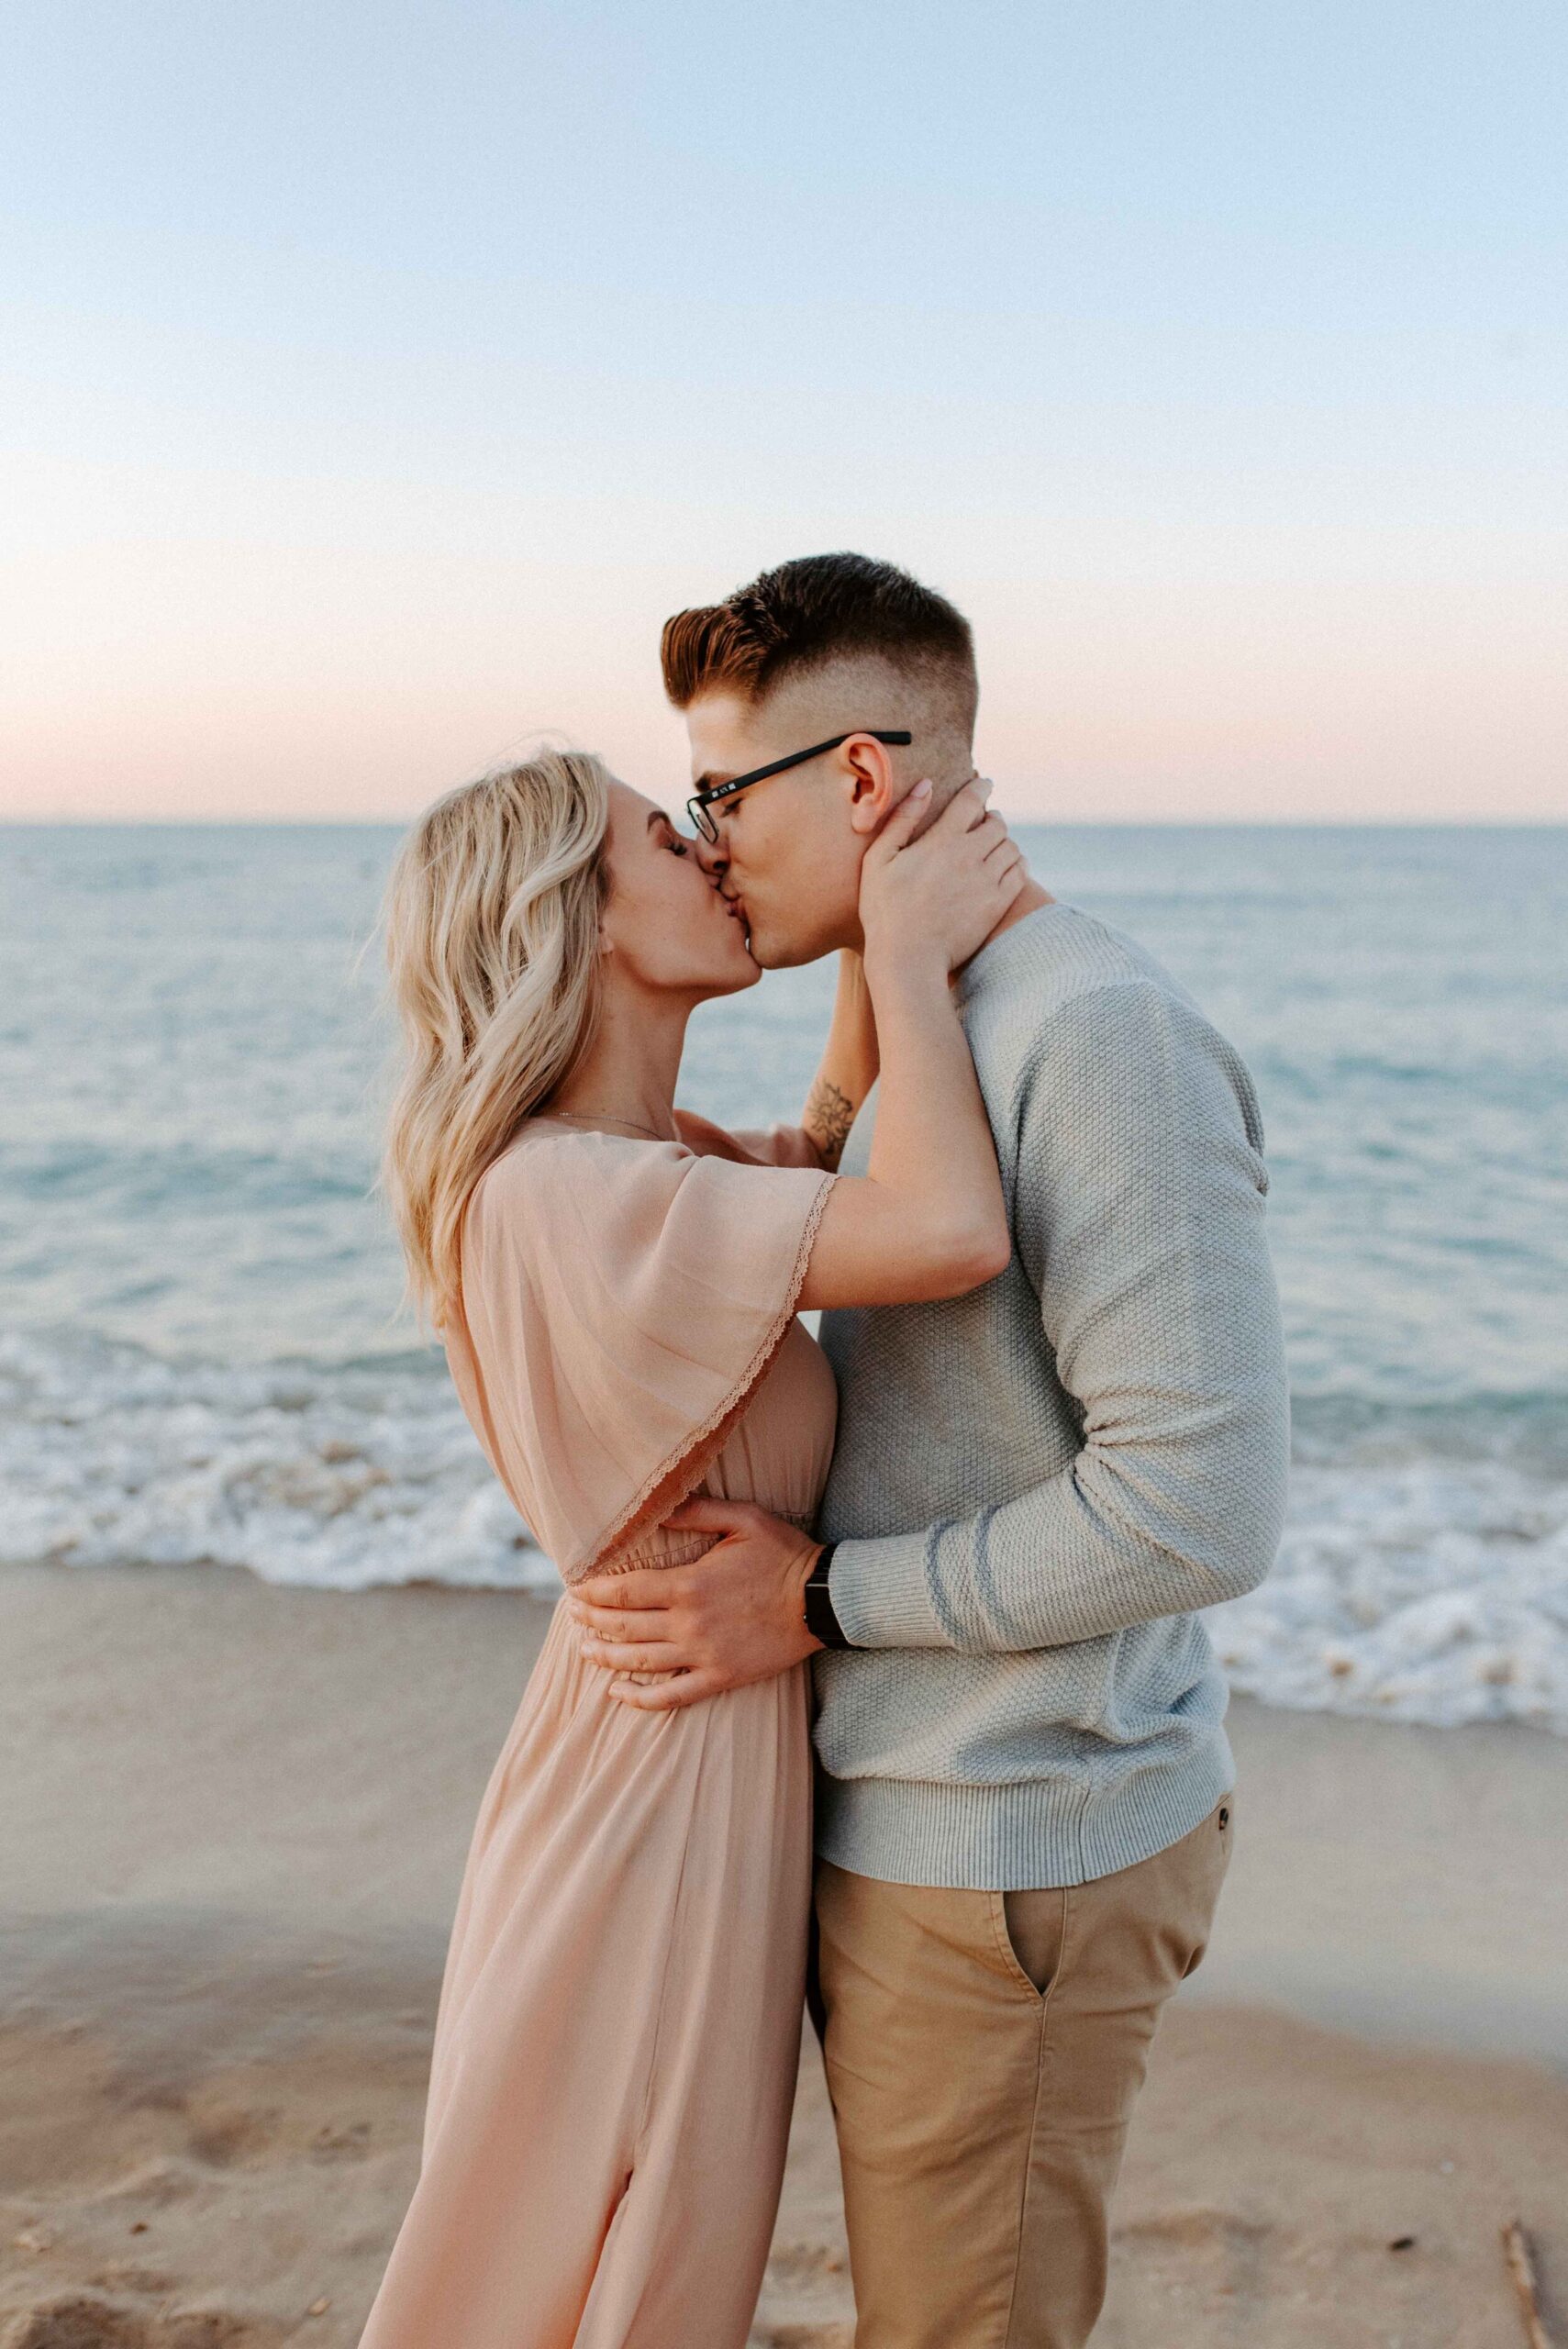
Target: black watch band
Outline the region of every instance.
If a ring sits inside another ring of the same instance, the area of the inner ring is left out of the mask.
[[[851,1645],[839,1621],[833,1603],[829,1584],[829,1574],[836,1545],[830,1542],[824,1546],[804,1589],[805,1620],[807,1631],[827,1648],[846,1649]]]

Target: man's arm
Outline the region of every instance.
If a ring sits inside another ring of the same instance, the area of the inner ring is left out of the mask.
[[[1262,1580],[1280,1538],[1288,1448],[1288,1404],[1276,1293],[1263,1234],[1264,1171],[1238,1065],[1206,1022],[1145,981],[1084,996],[1051,1019],[1020,1094],[1014,1226],[1018,1251],[1040,1304],[1039,1341],[1082,1415],[1083,1447],[1065,1467],[1014,1500],[911,1533],[838,1542],[829,1588],[840,1624],[851,1645],[1008,1653],[1070,1643],[1237,1597]],[[818,1645],[804,1629],[802,1590],[818,1552],[792,1527],[748,1505],[702,1500],[674,1520],[723,1537],[713,1553],[681,1569],[603,1577],[570,1596],[591,1659],[612,1672],[666,1668],[685,1675],[658,1687],[616,1683],[615,1694],[641,1709],[664,1709],[785,1668]],[[978,1365],[974,1407],[982,1409],[985,1366]]]
[[[832,1565],[831,1592],[842,1630],[855,1646],[944,1646],[973,1653],[1020,1651],[1084,1640],[1236,1597],[1262,1580],[1280,1538],[1288,1444],[1288,1409],[1278,1304],[1263,1232],[1264,1172],[1233,1056],[1199,1017],[1150,982],[1135,981],[1070,1002],[1051,1021],[1021,1095],[1014,1220],[1017,1248],[1040,1305],[1040,1343],[1052,1349],[1057,1375],[1082,1412],[1083,1448],[1064,1468],[1017,1499],[912,1534],[840,1542]]]

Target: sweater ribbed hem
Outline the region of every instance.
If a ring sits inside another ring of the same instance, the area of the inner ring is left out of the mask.
[[[1193,1831],[1235,1785],[1234,1765],[1228,1739],[1219,1728],[1177,1763],[1149,1765],[1099,1792],[1081,1779],[1053,1778],[995,1787],[868,1778],[842,1781],[817,1771],[816,1848],[819,1856],[848,1871],[878,1880],[929,1887],[1004,1891],[1072,1886],[1099,1878],[1156,1855]]]

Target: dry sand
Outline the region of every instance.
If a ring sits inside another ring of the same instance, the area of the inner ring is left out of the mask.
[[[415,2174],[428,2043],[448,1920],[478,1798],[548,1616],[542,1604],[506,1596],[408,1590],[353,1597],[284,1592],[217,1570],[0,1572],[0,1755],[6,1795],[0,1830],[0,2349],[225,2349],[294,2342],[351,2349]],[[1517,2212],[1536,2239],[1555,2337],[1568,2346],[1568,1748],[1522,1731],[1429,1732],[1236,1707],[1240,1838],[1214,1952],[1164,2023],[1118,2205],[1114,2287],[1095,2349],[1518,2349],[1525,2337],[1497,2244],[1499,2223]],[[806,2049],[784,2209],[754,2340],[781,2349],[848,2344],[851,2309],[832,2141],[814,2047]]]

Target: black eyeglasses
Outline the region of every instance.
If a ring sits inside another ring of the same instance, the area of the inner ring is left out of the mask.
[[[751,785],[828,752],[859,734],[887,746],[906,746],[913,741],[911,731],[852,729],[831,739],[703,790],[687,801],[687,808],[696,831],[711,844],[718,841],[717,826],[708,810],[714,804],[729,798]]]

